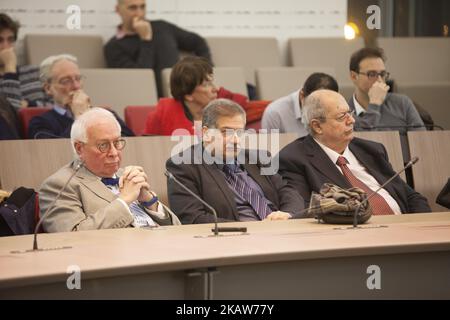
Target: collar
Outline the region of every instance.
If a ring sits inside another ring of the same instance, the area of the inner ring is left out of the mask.
[[[136,34],[135,32],[126,32],[122,29],[122,25],[119,25],[117,28],[116,34],[115,37],[117,39],[121,39],[127,36],[133,35],[137,35]]]
[[[356,98],[356,96],[357,95],[353,94],[353,97],[352,97],[355,109],[356,115],[359,116],[360,114],[365,112],[365,110],[359,103]]]
[[[73,119],[73,115],[71,111],[59,105],[55,104],[53,106],[53,110],[57,112],[59,114],[63,116],[66,116],[72,119]]]
[[[295,92],[290,94],[290,98],[292,99],[292,105],[294,108],[295,119],[301,120],[302,116],[302,111],[299,98],[300,94],[300,90],[298,90]]]
[[[321,143],[317,140],[313,138],[314,140],[322,149],[327,155],[334,164],[336,164],[338,157],[343,156],[349,161],[351,155],[348,145],[345,149],[342,155],[338,153],[330,148]]]

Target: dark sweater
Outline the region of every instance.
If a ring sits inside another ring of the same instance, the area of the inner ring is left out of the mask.
[[[28,133],[28,137],[31,139],[64,138],[70,138],[70,133],[72,125],[74,121],[73,119],[58,113],[53,109],[39,116],[32,118],[29,125]],[[120,124],[121,126],[121,136],[134,136],[133,132],[127,127],[123,120],[118,117],[113,111],[111,111]]]
[[[161,20],[155,21],[150,21],[153,34],[153,39],[149,41],[141,40],[137,34],[131,35],[127,35],[119,39],[115,36],[111,38],[105,46],[104,52],[108,67],[117,68],[149,68],[154,69],[157,86],[159,96],[162,97],[161,77],[160,73],[163,68],[171,68],[179,59],[180,51],[184,51],[191,52],[198,56],[202,56],[211,60],[210,52],[206,42],[200,35],[182,29],[171,23]]]

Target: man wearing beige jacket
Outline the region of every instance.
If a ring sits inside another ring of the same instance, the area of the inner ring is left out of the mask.
[[[81,115],[74,123],[71,130],[71,144],[76,155],[77,159],[59,170],[44,181],[39,191],[41,217],[49,210],[42,224],[45,232],[56,232],[131,227],[156,227],[160,225],[180,224],[179,220],[168,208],[158,201],[157,195],[151,189],[148,177],[141,166],[130,166],[120,169],[122,151],[125,146],[125,141],[121,136],[121,129],[119,124],[111,113],[101,108],[93,108]],[[51,204],[63,188],[64,189],[54,205]],[[68,186],[63,187],[68,180]]]

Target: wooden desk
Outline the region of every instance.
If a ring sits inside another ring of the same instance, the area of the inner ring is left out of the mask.
[[[10,250],[24,250],[32,247],[32,236],[23,236],[0,238],[0,298],[49,298],[72,299],[82,298],[161,299],[204,298],[227,299],[296,299],[309,298],[378,299],[417,298],[450,299],[450,212],[382,217],[373,217],[363,230],[337,230],[335,226],[318,224],[312,219],[270,222],[235,223],[226,225],[247,226],[249,235],[209,237],[212,225],[192,225],[168,227],[153,230],[127,229],[91,231],[39,235],[39,247],[73,246],[69,249],[11,254]],[[78,265],[81,270],[81,290],[67,290],[67,267],[71,265]],[[381,290],[369,290],[365,284],[369,276],[366,269],[371,265],[378,265],[381,270]],[[375,228],[379,223],[388,227]]]

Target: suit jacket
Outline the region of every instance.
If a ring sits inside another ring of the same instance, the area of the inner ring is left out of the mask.
[[[100,179],[84,167],[82,167],[65,188],[45,219],[42,224],[45,232],[65,232],[69,231],[103,229],[129,227],[133,221],[132,215],[110,190],[102,183]],[[74,167],[79,163],[76,159],[75,161],[65,166],[44,181],[39,191],[39,200],[41,216],[46,212],[57,195],[74,171]],[[152,211],[145,209],[151,218],[160,225],[180,224],[179,220],[168,208],[164,206],[166,217],[162,219],[155,215]]]
[[[28,130],[28,137],[33,140],[37,134],[38,139],[59,138],[70,138],[71,129],[74,119],[68,117],[68,116],[60,114],[53,109],[39,116],[33,117],[30,122]],[[110,110],[108,111],[112,112],[116,119],[119,123],[121,127],[121,136],[134,136],[134,133],[126,125],[114,111]]]
[[[225,177],[215,163],[209,164],[199,158],[192,164],[176,164],[173,157],[166,162],[166,168],[179,180],[186,186],[216,210],[218,217],[218,221],[239,221],[239,217],[234,193],[229,187],[225,179]],[[272,202],[278,211],[279,210],[291,213],[296,218],[302,217],[301,211],[304,207],[303,200],[293,188],[287,185],[278,174],[272,175],[261,175],[260,170],[261,164],[244,164],[245,169],[253,180],[260,186],[266,198]],[[177,184],[169,179],[168,182],[168,195],[170,207],[180,219],[183,224],[204,223],[210,223],[214,222],[214,217],[211,211],[208,209],[199,201]],[[196,155],[196,150],[202,150],[201,145],[196,145],[187,150],[192,156],[191,161]],[[252,151],[247,151],[247,160],[249,155]]]
[[[313,191],[318,192],[324,183],[332,183],[343,188],[350,188],[351,185],[326,154],[310,135],[294,141],[281,150],[279,154],[280,174],[287,180],[289,184],[295,187],[309,205],[309,200]],[[378,182],[381,185],[396,173],[389,162],[386,150],[382,144],[358,138],[354,138],[349,144],[349,148],[359,161]],[[384,188],[397,202],[401,209],[402,213],[409,213],[430,212],[431,210],[426,199],[409,187],[399,176],[390,183]]]

